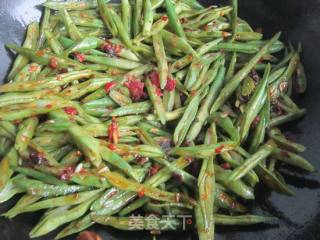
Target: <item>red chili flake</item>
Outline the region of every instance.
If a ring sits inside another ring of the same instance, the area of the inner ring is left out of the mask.
[[[143,198],[145,196],[145,192],[142,190],[138,192],[138,196],[139,198]]]
[[[203,28],[204,31],[208,31],[209,30],[209,26],[208,25],[204,25]]]
[[[153,176],[160,170],[160,166],[156,165],[152,166],[149,170],[149,176]]]
[[[42,164],[46,164],[48,160],[45,158],[43,153],[39,152],[31,152],[29,156],[29,160],[31,161],[31,164],[42,165]]]
[[[80,53],[76,53],[74,54],[76,59],[80,62],[84,62],[86,59],[84,54]]]
[[[112,81],[113,82],[109,82],[105,84],[105,89],[106,93],[109,93],[110,91],[117,83]]]
[[[181,18],[180,21],[181,24],[184,24],[188,22],[188,19],[186,18]]]
[[[160,88],[160,78],[158,72],[154,71],[152,71],[149,75],[150,79],[152,84],[157,87]]]
[[[141,98],[145,96],[144,87],[144,83],[139,80],[130,80],[124,83],[124,85],[129,89],[131,98],[135,101],[137,101],[141,99]]]
[[[67,113],[69,115],[77,115],[78,113],[77,109],[73,107],[65,107],[64,109],[65,113]]]
[[[251,125],[252,128],[256,128],[258,124],[260,121],[260,116],[256,116],[256,117],[253,121]]]
[[[92,231],[85,231],[81,233],[80,233],[78,237],[77,236],[77,240],[102,240],[102,239],[99,235]]]
[[[68,69],[66,68],[62,68],[60,69],[59,69],[58,73],[59,71],[59,75],[60,74],[68,73]]]
[[[193,89],[190,93],[191,96],[195,96],[197,92],[194,90]]]
[[[101,47],[102,51],[103,51],[111,55],[115,56],[119,55],[121,51],[123,48],[124,47],[118,44],[114,44],[109,41],[105,41],[107,42],[103,43]]]
[[[181,174],[177,173],[173,173],[173,177],[177,182],[182,183],[183,181],[183,176]]]
[[[44,56],[45,52],[42,50],[40,50],[36,52],[36,55],[40,57]]]
[[[162,95],[163,97],[163,94],[160,88],[156,88],[156,95],[161,97]]]
[[[174,79],[168,78],[167,81],[167,83],[165,87],[165,90],[170,91],[176,90],[175,89],[176,85],[176,81]]]
[[[227,38],[231,35],[229,33],[224,31],[222,34],[223,36],[223,38]]]
[[[271,107],[273,112],[278,115],[282,115],[284,112],[284,111],[278,102],[274,102]]]
[[[51,104],[47,104],[45,107],[50,109],[51,108],[54,106]]]
[[[161,20],[166,21],[168,20],[168,16],[166,15],[164,15],[160,17]]]
[[[215,153],[218,154],[220,154],[222,151],[224,147],[223,143],[221,146],[215,149]]]
[[[135,160],[138,165],[144,165],[147,161],[148,163],[148,158],[146,157],[142,157],[144,156],[137,155],[136,157],[135,155]]]
[[[20,120],[14,120],[13,123],[14,125],[18,125],[21,124],[22,121]]]
[[[231,165],[228,163],[224,163],[220,165],[222,168],[226,170],[231,169]]]
[[[113,151],[117,149],[117,146],[115,144],[111,143],[109,143],[108,146],[109,149]]]
[[[30,73],[35,72],[40,68],[36,65],[30,65],[29,69],[28,70]]]
[[[63,170],[60,174],[59,176],[61,180],[70,180],[75,171],[75,167],[73,166],[69,166],[64,169]]]
[[[260,77],[256,70],[252,70],[250,74],[250,78],[251,76],[253,80],[257,83],[260,81]]]
[[[118,122],[117,124],[116,120],[114,116],[112,119],[112,121],[108,129],[108,132],[109,142],[112,142],[116,144],[118,143],[119,134],[118,127]]]
[[[50,58],[49,67],[53,69],[59,68],[58,67],[58,61],[55,57],[51,57],[53,58]]]

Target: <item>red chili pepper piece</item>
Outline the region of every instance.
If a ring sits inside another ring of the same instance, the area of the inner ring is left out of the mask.
[[[139,80],[130,80],[124,83],[124,85],[129,89],[131,98],[135,101],[137,101],[141,99],[141,98],[145,96],[144,87],[144,83]]]
[[[139,198],[143,198],[145,196],[145,192],[142,190],[138,192],[138,194]]]
[[[73,107],[65,107],[64,109],[65,113],[67,113],[69,115],[77,115],[78,113],[77,109]]]
[[[105,89],[106,93],[109,93],[110,91],[117,83],[112,81],[113,82],[109,82],[105,84]]]
[[[84,54],[79,53],[75,53],[75,58],[80,62],[84,62],[86,59]]]
[[[117,124],[116,120],[114,116],[112,119],[112,121],[108,129],[108,132],[109,142],[112,142],[116,144],[118,143],[119,135],[118,126],[118,122]]]
[[[156,95],[161,97],[162,95],[163,97],[163,94],[160,88],[156,88]]]
[[[39,67],[36,65],[30,65],[29,69],[27,70],[31,73],[37,71]]]
[[[220,154],[222,151],[224,147],[223,143],[221,146],[215,149],[215,153],[218,154]]]
[[[152,71],[149,75],[150,79],[152,84],[158,88],[160,88],[160,79],[159,75],[156,71]]]
[[[115,144],[111,143],[109,143],[108,146],[109,149],[113,151],[117,149],[117,146]]]
[[[260,121],[260,116],[256,116],[256,117],[253,121],[251,125],[252,128],[256,128],[256,127]]]
[[[111,55],[116,56],[120,54],[123,48],[124,47],[119,44],[114,44],[109,41],[105,41],[107,42],[103,43],[101,47],[102,51],[103,51]]]
[[[44,56],[45,52],[42,50],[40,50],[36,52],[36,55],[40,57]]]
[[[176,85],[176,81],[174,79],[168,78],[167,81],[165,88],[165,90],[170,91],[176,90],[175,89]]]
[[[159,18],[163,21],[167,21],[168,20],[168,16],[166,15],[164,15]]]
[[[54,106],[51,104],[47,104],[45,107],[50,109],[51,108]]]
[[[60,177],[61,180],[70,180],[75,171],[75,167],[73,166],[69,166],[64,169],[63,170],[59,177]]]
[[[160,166],[156,165],[155,165],[151,167],[149,171],[149,176],[153,176],[160,170]]]
[[[231,165],[228,163],[224,163],[220,165],[222,168],[226,170],[231,169]]]
[[[58,61],[55,57],[51,57],[53,58],[50,58],[49,67],[53,69],[59,68],[58,67]]]
[[[99,235],[92,231],[85,231],[81,233],[80,233],[78,237],[77,236],[77,240],[102,240],[102,239]]]

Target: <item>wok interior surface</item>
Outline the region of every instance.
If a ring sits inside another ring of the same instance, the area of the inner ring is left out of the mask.
[[[307,150],[304,155],[316,168],[320,170],[320,162],[318,158],[320,151],[319,143],[320,139],[320,130],[319,126],[320,118],[320,65],[320,50],[319,46],[320,38],[320,0],[239,0],[240,10],[240,16],[245,19],[255,27],[261,27],[268,37],[279,30],[283,31],[283,40],[289,40],[296,45],[301,40],[304,49],[303,60],[308,78],[308,90],[305,96],[301,96],[297,100],[300,105],[308,109],[307,116],[298,122],[285,127],[290,137],[307,146]],[[239,239],[254,240],[320,240],[320,229],[318,224],[320,220],[320,176],[318,172],[307,175],[301,172],[290,173],[283,170],[282,172],[290,186],[296,195],[292,197],[282,196],[276,193],[271,193],[265,189],[257,189],[257,200],[251,205],[255,212],[278,217],[280,225],[261,225],[253,227],[234,227],[222,228],[218,227],[216,239],[241,240]],[[0,71],[1,75],[0,82],[4,80],[13,57],[12,53],[8,52],[3,45],[7,43],[20,43],[23,38],[26,24],[34,20],[38,20],[41,14],[40,10],[34,6],[44,1],[36,0],[0,0],[0,50],[1,60]],[[0,217],[1,240],[24,240],[29,239],[28,234],[39,218],[38,214],[24,214],[15,218],[12,222]],[[135,233],[121,232],[96,226],[92,229],[97,232],[105,239],[133,240],[152,239],[148,233]],[[191,233],[165,233],[156,239],[162,240],[185,239],[197,239]],[[0,212],[3,212],[15,203],[14,202],[0,205]],[[200,1],[205,5],[210,5],[229,1]],[[38,238],[44,240],[53,239],[54,235]],[[68,239],[75,239],[74,235]]]

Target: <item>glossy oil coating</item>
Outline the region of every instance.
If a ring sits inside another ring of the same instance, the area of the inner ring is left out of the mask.
[[[299,97],[300,105],[308,109],[308,114],[303,120],[288,126],[288,132],[292,138],[306,145],[308,149],[304,156],[311,161],[318,170],[320,169],[320,129],[319,125],[320,119],[320,50],[319,46],[320,40],[320,0],[240,0],[240,15],[256,27],[261,27],[268,33],[274,33],[279,30],[283,30],[283,37],[295,43],[302,41],[304,48],[303,61],[307,72],[309,88],[305,96]],[[218,228],[217,240],[320,240],[320,176],[318,172],[306,176],[298,172],[294,175],[283,172],[284,176],[297,196],[291,197],[281,196],[275,193],[271,194],[263,189],[258,190],[258,202],[254,208],[279,218],[279,226],[264,225],[252,227],[226,228]],[[1,58],[0,71],[0,82],[4,79],[12,59],[13,55],[2,46],[6,43],[21,43],[27,22],[39,19],[41,13],[35,6],[44,1],[36,0],[0,0],[0,54]],[[0,217],[0,240],[27,240],[29,232],[39,218],[36,214],[25,214],[16,218],[11,222]],[[151,239],[149,234],[118,232],[109,228],[95,227],[94,229],[106,240],[138,240]],[[164,234],[157,240],[192,240],[196,238],[190,234],[184,233]],[[4,205],[0,205],[0,213],[14,203]],[[211,1],[200,1],[207,5],[223,1]],[[38,239],[45,240],[53,239],[53,235]],[[75,239],[74,236],[68,239]]]

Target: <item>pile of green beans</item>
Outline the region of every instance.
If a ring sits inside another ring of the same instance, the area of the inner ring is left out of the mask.
[[[151,230],[152,235],[161,231],[181,231],[183,223],[173,217],[174,228],[146,229],[150,213],[158,216],[154,223],[162,222],[165,216],[189,215],[195,220],[190,229],[196,229],[200,240],[214,239],[216,225],[246,225],[273,222],[274,217],[251,215],[246,203],[255,199],[254,188],[262,183],[279,194],[294,195],[277,169],[281,165],[291,165],[311,173],[315,168],[299,154],[305,151],[306,147],[287,138],[278,127],[304,116],[306,110],[298,107],[292,99],[293,94],[304,94],[307,87],[306,76],[300,58],[302,47],[287,46],[279,40],[280,33],[265,41],[261,32],[254,31],[246,21],[238,17],[238,0],[231,0],[229,6],[212,6],[205,8],[195,0],[123,0],[119,3],[111,3],[107,0],[50,1],[43,3],[44,13],[41,23],[33,22],[28,27],[25,40],[22,47],[8,43],[7,48],[18,54],[5,83],[0,88],[0,202],[6,202],[18,194],[22,197],[13,207],[1,215],[10,219],[25,212],[44,211],[44,215],[30,233],[31,238],[43,236],[63,225],[66,227],[54,238],[59,239],[84,230],[96,223],[124,230]],[[142,222],[137,229],[130,225],[131,217],[138,212]]]

